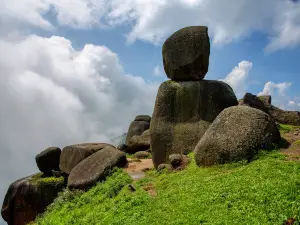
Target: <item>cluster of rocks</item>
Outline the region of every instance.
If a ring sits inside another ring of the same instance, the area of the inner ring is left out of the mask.
[[[128,130],[125,143],[120,145],[116,148],[127,153],[132,154],[136,153],[140,151],[145,151],[150,152],[150,132],[149,128],[150,128],[151,117],[147,115],[139,115],[135,117],[134,121],[132,121],[128,129]]]
[[[279,123],[300,126],[300,112],[298,111],[289,111],[283,110],[272,105],[271,103],[271,99],[272,99],[270,95],[261,96],[257,96],[250,93],[246,93],[244,97],[238,101],[240,105],[245,105],[259,109],[268,114],[277,122]]]
[[[91,187],[97,182],[105,179],[113,167],[124,167],[127,163],[126,154],[117,149],[112,145],[104,143],[84,143],[64,147],[62,151],[59,147],[50,147],[40,153],[36,156],[36,163],[41,173],[32,175],[18,180],[12,183],[9,187],[4,200],[1,212],[3,219],[10,225],[22,225],[34,220],[38,214],[42,213],[45,209],[57,196],[59,192],[63,190],[66,186],[71,189],[78,189],[85,190]]]
[[[150,139],[153,163],[157,169],[162,164],[170,164],[170,154],[187,154],[194,151],[196,164],[205,166],[245,159],[249,160],[254,157],[258,150],[263,147],[267,148],[281,139],[280,134],[273,118],[267,113],[249,106],[238,106],[238,101],[231,87],[222,81],[204,80],[209,65],[210,45],[208,34],[208,28],[204,26],[194,26],[181,29],[170,36],[163,45],[162,52],[165,73],[171,79],[161,84],[158,91],[150,127]]]

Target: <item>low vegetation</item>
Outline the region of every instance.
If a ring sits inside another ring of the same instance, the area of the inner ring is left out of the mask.
[[[133,182],[129,176],[120,169],[115,169],[110,177],[104,182],[100,183],[86,192],[72,192],[65,190],[48,209],[46,213],[37,219],[35,223],[39,225],[80,224],[109,224],[113,225],[122,224],[138,225],[147,224],[215,224],[281,224],[290,217],[300,221],[300,164],[292,161],[286,161],[284,155],[277,151],[261,152],[257,160],[250,163],[242,162],[207,168],[198,168],[193,160],[185,170],[174,173],[149,171],[146,177],[133,184],[136,190],[132,192],[127,185]],[[151,187],[156,196],[150,195],[145,187]]]

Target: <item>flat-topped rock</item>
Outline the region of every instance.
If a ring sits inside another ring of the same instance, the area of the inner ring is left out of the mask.
[[[77,144],[64,147],[60,156],[60,170],[67,174],[70,174],[71,170],[80,162],[92,154],[99,151],[108,146],[115,147],[111,145],[104,143],[84,143],[82,144]]]
[[[162,49],[163,63],[165,72],[170,79],[180,81],[189,81],[202,80],[205,76],[208,70],[209,64],[210,47],[210,43],[208,33],[208,28],[205,26],[189,26],[181,29],[172,34],[165,42]]]

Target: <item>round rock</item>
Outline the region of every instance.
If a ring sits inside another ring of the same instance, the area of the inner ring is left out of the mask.
[[[182,155],[180,154],[173,154],[169,155],[169,160],[171,164],[173,167],[177,167],[181,164],[182,160]]]
[[[134,156],[135,158],[140,159],[150,158],[151,157],[151,153],[150,153],[146,151],[139,151],[135,153]]]
[[[140,115],[136,116],[134,121],[145,121],[150,123],[151,121],[151,117],[148,115]]]
[[[35,159],[36,159],[37,166],[41,172],[45,173],[46,174],[51,175],[53,169],[54,170],[59,170],[59,162],[61,153],[61,149],[57,147],[49,147],[40,153],[36,155]]]
[[[277,143],[280,141],[281,137],[276,124],[272,117],[260,110],[247,106],[234,106],[223,110],[214,121],[205,133],[195,148],[194,153],[196,164],[202,166],[210,166],[218,164],[230,163],[241,160],[251,160],[258,152],[261,148],[261,146],[272,146],[272,143]]]
[[[209,64],[210,47],[210,43],[208,33],[208,28],[205,26],[190,26],[179,30],[174,33],[167,39],[163,45],[162,50],[163,61],[165,73],[166,73],[168,78],[178,81],[187,81],[202,80],[205,76],[208,70]]]

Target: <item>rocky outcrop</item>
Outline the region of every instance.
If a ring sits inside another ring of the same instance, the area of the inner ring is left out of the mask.
[[[115,147],[111,145],[104,143],[82,143],[84,144],[79,144],[67,146],[63,148],[60,158],[60,165],[59,163],[60,170],[67,174],[70,174],[71,170],[80,162],[92,154],[99,151],[108,146]]]
[[[223,110],[211,125],[195,148],[195,160],[197,165],[208,166],[219,164],[228,163],[241,160],[250,160],[255,156],[259,149],[272,147],[272,143],[277,143],[281,138],[275,122],[271,117],[271,116],[257,109],[246,106],[235,106]]]
[[[3,218],[7,223],[9,225],[24,225],[34,220],[38,214],[43,213],[47,206],[52,203],[57,196],[60,191],[65,187],[65,182],[63,177],[46,177],[41,173],[40,173],[20,179],[12,183],[9,187],[4,200],[2,207],[1,213]]]
[[[251,107],[259,109],[266,113],[267,113],[272,116],[276,122],[286,124],[294,125],[299,126],[300,124],[300,112],[298,111],[289,111],[283,110],[274,106],[270,103],[272,103],[271,100],[272,100],[270,95],[262,96],[258,96],[248,93],[243,97],[244,98],[239,100],[239,104],[242,105],[247,105]]]
[[[152,117],[150,130],[151,148],[153,162],[156,168],[160,164],[168,162],[168,156],[175,153],[182,154],[186,154],[193,151],[198,142],[210,125],[222,110],[228,107],[233,106],[238,104],[236,97],[230,86],[221,81],[201,80],[203,81],[167,81],[161,84],[159,88]]]
[[[248,106],[261,110],[266,113],[269,114],[268,109],[265,104],[260,98],[255,95],[253,95],[250,93],[246,93],[242,99],[240,100],[239,101],[239,105],[244,105]],[[268,99],[264,100],[265,101]]]
[[[120,151],[114,147],[108,146],[86,158],[73,168],[68,178],[68,187],[72,189],[72,188],[81,189],[86,189],[94,185],[96,182],[104,180],[114,166],[123,167],[127,164],[126,154]]]
[[[210,44],[208,34],[208,28],[205,26],[190,26],[179,30],[173,34],[167,39],[163,45],[162,49],[163,63],[165,72],[170,79],[180,81],[189,81],[202,80],[208,71],[210,50]]]
[[[37,155],[36,155],[35,159],[36,159],[37,166],[41,172],[42,172],[45,174],[50,175],[52,174],[52,170],[58,171],[59,169],[59,162],[61,153],[61,149],[57,147],[49,147]]]
[[[128,130],[126,138],[126,140],[125,144],[128,145],[129,145],[129,142],[133,136],[140,136],[142,135],[144,131],[148,130],[150,126],[151,117],[146,115],[138,115],[140,116],[136,116],[135,120],[132,122],[131,123]]]
[[[138,136],[136,135],[131,138],[128,143],[126,151],[128,153],[133,154],[139,151],[143,151],[151,149],[150,148],[150,130],[147,130],[143,132],[141,136]]]

